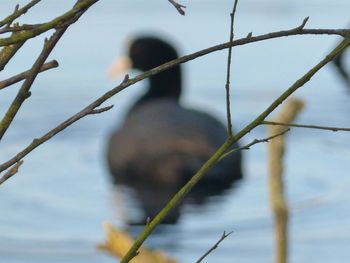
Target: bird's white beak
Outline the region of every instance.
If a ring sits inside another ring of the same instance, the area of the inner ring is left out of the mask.
[[[131,68],[132,66],[132,62],[129,57],[122,57],[113,62],[113,64],[109,67],[108,72],[108,76],[112,79],[114,79],[122,76],[128,72]]]

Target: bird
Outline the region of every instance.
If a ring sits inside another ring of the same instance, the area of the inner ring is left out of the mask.
[[[135,190],[144,210],[145,218],[153,218],[167,202],[195,173],[213,154],[218,147],[227,139],[227,130],[221,122],[206,112],[182,106],[180,100],[182,92],[182,69],[181,64],[153,76],[148,79],[148,89],[131,107],[126,115],[123,124],[113,131],[107,144],[107,160],[113,183],[125,185]],[[179,57],[176,49],[170,42],[156,36],[140,36],[130,42],[127,55],[113,68],[119,70],[129,68],[139,70],[144,72]],[[207,196],[216,195],[230,188],[232,184],[242,178],[242,154],[238,152],[221,161],[204,176],[188,197],[195,203],[202,204]],[[165,219],[164,223],[173,223],[177,221],[181,214],[179,206]],[[235,144],[232,148],[237,148],[239,144]]]

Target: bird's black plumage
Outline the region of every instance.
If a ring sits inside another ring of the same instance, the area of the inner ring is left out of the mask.
[[[184,185],[225,140],[227,135],[226,128],[217,120],[207,113],[183,107],[179,102],[182,89],[181,68],[180,65],[153,76],[149,80],[149,87],[145,94],[136,102],[127,115],[122,126],[113,133],[108,145],[108,162],[114,182],[128,185],[136,189],[145,209],[146,216],[152,216],[161,209],[168,200],[180,187]],[[197,202],[207,195],[219,193],[228,188],[236,181],[242,177],[241,168],[241,154],[237,153],[219,162],[203,179],[195,188],[191,195]],[[165,41],[152,37],[137,38],[130,46],[128,55],[131,60],[133,68],[145,71],[177,58],[177,51]],[[175,222],[180,211],[176,211],[167,220]]]

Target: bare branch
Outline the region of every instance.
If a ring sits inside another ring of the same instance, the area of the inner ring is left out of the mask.
[[[15,174],[18,172],[19,168],[23,163],[23,160],[21,160],[19,161],[9,169],[10,170],[6,172],[0,179],[0,185],[10,178]]]
[[[298,124],[288,123],[284,123],[272,121],[262,121],[261,124],[268,125],[276,125],[293,127],[302,128],[318,129],[323,130],[327,130],[335,132],[340,131],[350,131],[350,128],[336,127],[323,126],[313,125]]]
[[[0,90],[5,88],[6,87],[7,87],[21,81],[28,77],[31,71],[29,70],[26,71],[11,77],[2,81],[0,81]],[[42,65],[41,70],[40,68],[39,72],[43,72],[48,70],[54,68],[58,67],[58,63],[56,60],[52,60],[52,61],[46,63]]]
[[[234,37],[234,20],[238,2],[238,0],[235,0],[232,12],[230,15],[231,19],[230,30],[230,34],[229,43],[231,44],[228,50],[227,68],[226,83],[225,87],[226,91],[226,102],[227,122],[227,126],[228,136],[232,138],[232,121],[231,117],[230,100],[230,78],[231,64],[232,48],[232,44]]]
[[[230,42],[218,45],[179,58],[145,72],[131,79],[127,74],[122,83],[104,94],[84,109],[71,117],[63,123],[52,130],[42,137],[42,143],[46,141],[78,120],[88,114],[82,114],[86,109],[90,110],[100,106],[104,102],[119,92],[132,85],[144,79],[157,74],[163,71],[178,65],[205,55],[209,53],[224,49],[230,47]],[[233,143],[237,141],[257,126],[281,103],[291,94],[305,83],[321,68],[330,61],[338,54],[342,52],[346,47],[350,45],[350,39],[346,39],[338,46],[324,59],[295,83],[274,102],[259,116],[251,123],[234,136],[223,146],[223,154]],[[233,41],[232,46],[247,44],[254,42],[261,41],[272,38],[298,34],[314,34],[304,29],[300,32],[294,29],[290,30],[276,32],[254,37],[240,39]],[[0,165],[0,172],[6,169],[28,154],[30,152],[40,145],[32,143],[15,156],[6,162]],[[345,30],[324,30],[322,29],[317,31],[322,34],[342,34],[349,31]],[[152,221],[150,224],[151,227],[150,232],[154,228]],[[311,32],[315,32],[315,30],[311,28]],[[200,177],[203,171],[199,171]],[[215,158],[220,158],[216,156]]]
[[[305,26],[309,19],[309,17],[308,17],[304,18],[304,19],[301,25],[295,28],[298,30],[304,29]]]
[[[76,4],[71,11],[74,10],[74,16],[69,18],[69,20],[65,20],[61,21],[59,27],[49,40],[45,40],[45,43],[42,51],[30,70],[22,86],[18,92],[15,98],[0,123],[0,141],[4,135],[11,124],[17,113],[25,100],[29,97],[29,93],[30,89],[42,66],[45,62],[47,58],[59,40],[65,32],[70,25],[78,20],[81,15],[87,10],[89,6],[81,6],[82,3],[90,3],[86,0],[79,0]],[[75,10],[78,6],[79,8]]]
[[[79,0],[74,6],[73,8],[62,15],[57,17],[50,21],[46,23],[38,25],[38,26],[31,30],[26,30],[18,32],[17,33],[16,37],[11,36],[6,38],[0,38],[0,46],[7,46],[13,44],[19,43],[29,39],[37,36],[49,30],[53,29],[57,29],[61,27],[65,27],[68,24],[74,23],[81,15],[84,12],[99,0]]]
[[[181,15],[185,15],[185,11],[182,9],[185,8],[187,7],[178,3],[174,0],[168,0],[177,10]]]
[[[36,148],[42,144],[50,139],[57,134],[85,116],[96,113],[100,113],[110,109],[114,106],[112,105],[104,108],[96,109],[98,107],[107,99],[114,95],[110,90],[103,96],[98,99],[85,108],[57,126],[39,138],[35,139],[26,147],[9,160],[6,162],[0,165],[0,172],[5,170],[15,163],[24,158],[28,154]],[[120,85],[129,85],[128,81],[128,75],[126,75],[123,81]]]
[[[18,92],[17,95],[7,111],[4,116],[0,123],[0,141],[9,127],[13,120],[26,98],[28,98],[28,93],[32,85],[42,66],[49,55],[53,49],[68,27],[68,26],[58,29],[47,42],[46,40],[42,51],[30,70],[30,71],[27,75],[26,79],[22,86]]]
[[[232,231],[228,233],[227,233],[224,231],[222,235],[218,241],[202,256],[196,261],[196,263],[200,263],[201,262],[213,251],[217,248],[218,248],[218,245],[226,238],[233,233]]]
[[[2,27],[11,23],[17,18],[22,15],[26,13],[28,10],[41,1],[42,0],[32,0],[26,5],[22,8],[20,10],[18,5],[17,4],[15,10],[12,14],[1,21],[0,22],[0,27]]]
[[[287,129],[272,136],[262,139],[255,139],[251,142],[241,147],[233,149],[227,152],[220,157],[219,161],[220,161],[225,158],[232,154],[241,150],[250,150],[250,147],[256,144],[266,142],[266,143],[275,138],[281,136],[290,131],[289,127],[288,129]]]
[[[100,108],[91,110],[88,114],[97,114],[105,112],[113,108],[114,106],[115,105],[111,105],[109,106]]]
[[[43,23],[39,24],[28,24],[18,25],[17,23],[10,27],[5,27],[1,29],[0,30],[0,34],[2,34],[10,32],[16,32],[28,30],[33,30],[44,25]]]
[[[322,60],[289,88],[283,93],[264,111],[254,120],[235,135],[225,141],[211,157],[198,171],[173,197],[151,222],[146,226],[127,253],[120,262],[125,263],[130,261],[143,243],[152,232],[157,227],[173,208],[179,204],[187,194],[201,179],[219,160],[222,155],[236,142],[256,127],[275,109],[294,92],[301,87],[307,82],[325,65],[332,60],[346,48],[350,45],[350,37],[345,39]]]
[[[10,60],[22,46],[25,43],[23,42],[20,43],[8,46],[5,47],[1,49],[0,54],[0,71],[2,71]],[[15,35],[17,33],[15,33],[11,35]]]

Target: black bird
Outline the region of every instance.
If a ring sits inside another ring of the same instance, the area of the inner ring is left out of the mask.
[[[137,195],[141,201],[146,217],[153,218],[179,188],[184,185],[225,140],[227,136],[227,132],[223,124],[207,113],[183,107],[179,101],[182,89],[181,66],[180,65],[153,76],[149,80],[149,87],[143,96],[137,100],[128,113],[122,126],[113,133],[108,144],[108,162],[114,183],[127,185],[136,190]],[[230,187],[232,183],[242,178],[241,167],[241,154],[237,153],[220,162],[207,174],[193,190],[190,196],[195,202],[200,203],[209,195],[215,195]],[[178,57],[176,50],[168,43],[156,37],[141,37],[134,40],[128,49],[129,65],[135,69],[146,71]],[[175,222],[180,214],[179,209],[167,218],[166,223]],[[238,147],[237,143],[232,147]]]

